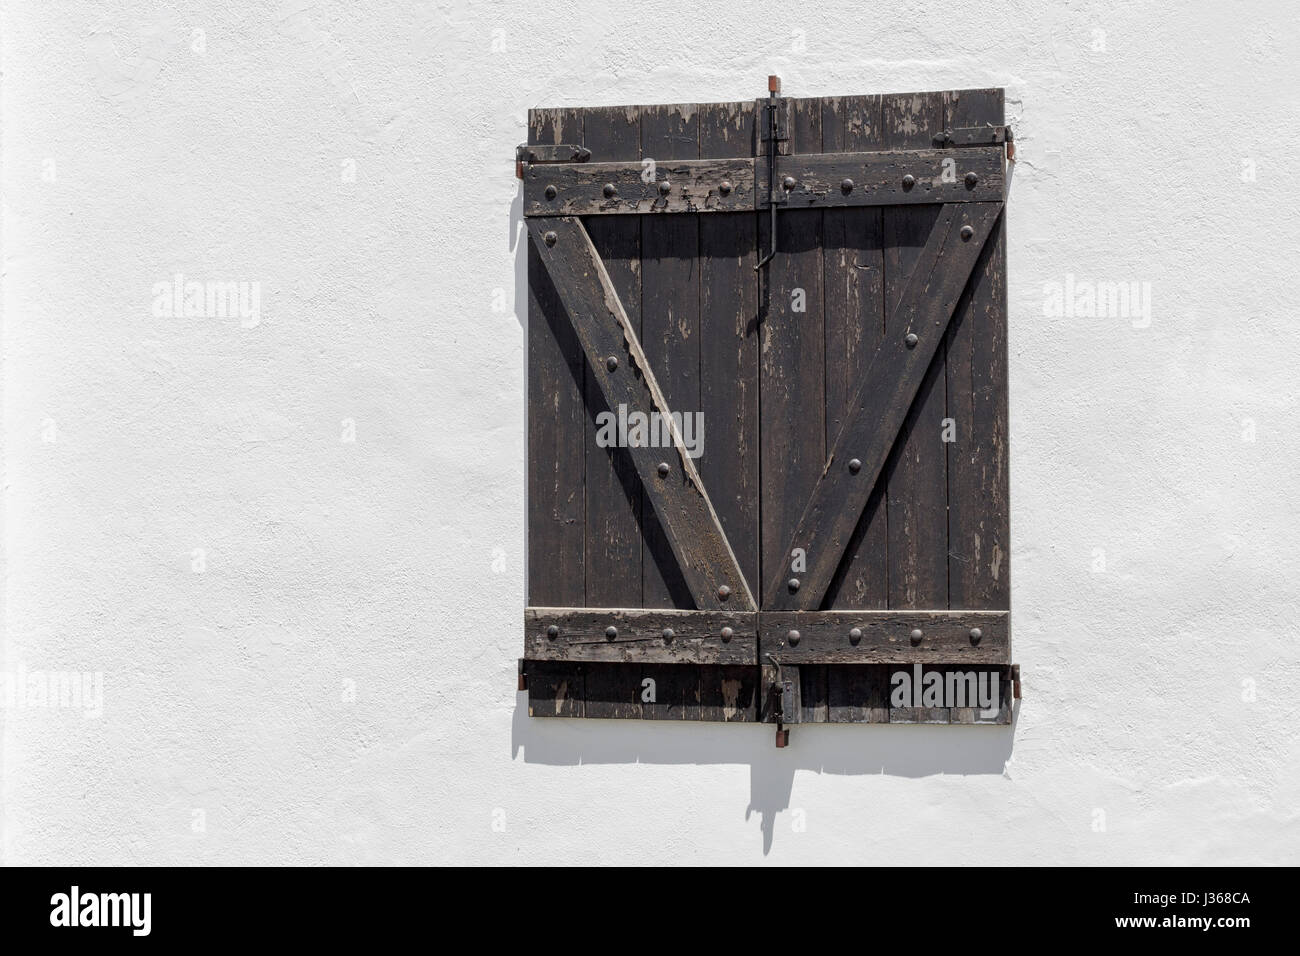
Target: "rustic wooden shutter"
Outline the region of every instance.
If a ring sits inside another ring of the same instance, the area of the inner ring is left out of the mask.
[[[995,709],[891,705],[890,675],[903,668],[980,670],[1011,686],[1007,436],[1004,172],[1008,141],[1001,89],[939,92],[685,105],[533,110],[518,162],[528,234],[528,602],[520,677],[533,716],[622,717],[778,722],[1009,722],[1008,693]],[[619,409],[703,414],[703,455],[692,459],[676,433],[671,447],[600,447],[597,419]]]

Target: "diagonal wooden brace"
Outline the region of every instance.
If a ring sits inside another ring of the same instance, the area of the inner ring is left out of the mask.
[[[580,220],[573,217],[529,218],[528,229],[541,261],[567,313],[610,410],[623,405],[631,412],[657,413],[672,437],[672,448],[642,446],[627,448],[646,494],[651,501],[698,609],[756,610],[755,602],[692,459],[688,455],[665,399],[603,263]]]
[[[777,568],[770,582],[771,610],[817,610],[893,446],[988,237],[994,232],[1004,203],[945,204],[899,302],[888,321],[886,333],[871,360],[810,499],[784,554],[790,554],[797,548],[807,552],[807,570],[798,576],[797,590],[791,590],[784,565]]]

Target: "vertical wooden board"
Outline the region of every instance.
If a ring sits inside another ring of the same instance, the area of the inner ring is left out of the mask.
[[[883,335],[885,324],[884,299],[883,219],[880,207],[826,210],[825,214],[824,267],[825,275],[826,434],[827,449],[833,444],[870,358]],[[822,603],[827,608],[887,608],[887,520],[882,481],[877,484],[846,548],[845,556]],[[878,95],[825,98],[822,108],[822,143],[824,152],[870,151],[882,148],[882,100]],[[828,718],[832,722],[870,720],[871,703],[867,698],[874,686],[865,667],[830,665],[827,669]]]
[[[694,214],[641,215],[642,291],[641,344],[671,410],[684,413],[700,410],[699,371],[699,327],[698,216]],[[643,599],[645,607],[692,608],[694,604],[651,504],[643,499]],[[642,106],[641,119],[641,160],[698,159],[698,116],[694,105]]]
[[[947,608],[947,494],[946,449],[942,441],[942,423],[946,415],[946,363],[942,346],[935,356],[898,435],[885,471],[889,553],[889,607],[901,609]],[[886,208],[884,212],[886,310],[891,311],[903,294],[909,274],[940,212],[940,205]],[[893,94],[883,97],[883,137],[886,148],[930,148],[934,133],[942,129],[945,117],[943,93]],[[927,723],[947,716],[946,709],[942,713],[918,713],[915,718]],[[906,330],[889,328],[886,334],[903,335]]]
[[[641,484],[626,448],[598,446],[596,417],[608,409],[595,375],[585,372],[585,391],[587,440],[585,474],[585,562],[587,607],[642,607],[641,569],[642,545],[640,526]],[[586,229],[634,328],[639,327],[641,290],[640,277],[640,227],[636,216],[595,216],[587,220]],[[640,127],[638,107],[602,107],[583,110],[584,144],[598,161],[637,161],[640,156]]]
[[[641,343],[671,411],[685,413],[700,411],[699,268],[699,218],[696,214],[640,215],[642,266]],[[663,532],[648,501],[642,501],[644,606],[691,608],[694,604]],[[658,160],[691,159],[699,157],[699,118],[695,105],[643,106],[641,113],[641,158]],[[694,665],[657,665],[644,671],[656,681],[656,702],[643,704],[643,715],[649,719],[698,719],[701,669]]]
[[[591,718],[638,718],[643,716],[640,670],[636,665],[620,663],[589,663],[582,665],[585,670],[583,688],[584,716]]]
[[[583,687],[584,665],[566,662],[534,661],[526,663],[529,703],[529,715],[533,717],[584,717],[584,691]]]
[[[701,666],[700,707],[699,719],[704,720],[728,722],[751,722],[758,719],[759,668],[755,666]]]
[[[584,406],[584,355],[575,333],[532,243],[528,243],[529,310],[528,315],[528,603],[543,606],[583,606],[585,602],[584,503],[586,414]],[[529,687],[530,713],[540,716],[582,716],[582,676],[579,664],[531,665]],[[581,143],[583,135],[581,111],[572,109],[530,110],[528,136],[529,144]]]
[[[699,216],[700,310],[700,394],[704,425],[704,452],[697,464],[722,526],[752,591],[757,595],[760,584],[758,573],[758,277],[755,272],[757,232],[754,214],[717,214]],[[753,102],[706,104],[699,111],[699,147],[701,159],[753,156],[755,112]],[[703,667],[701,673],[701,719],[750,722],[758,717],[754,699],[757,671],[754,667]]]
[[[1007,335],[1005,213],[976,266],[967,296],[958,308],[948,332],[947,392],[948,414],[954,421],[956,442],[946,445],[948,461],[949,509],[949,607],[964,609],[1009,609],[1009,498],[1007,404]],[[1004,94],[1000,89],[954,91],[946,96],[948,128],[1004,124]]]
[[[825,451],[825,374],[823,245],[824,227],[822,210],[779,210],[778,215],[777,256],[765,267],[766,309],[761,317],[760,396],[762,441],[761,481],[762,567],[791,567],[792,556],[784,552],[823,467]],[[821,99],[795,99],[790,101],[788,150],[793,154],[821,152]],[[824,668],[812,667],[802,690],[803,721],[827,720]],[[767,248],[767,217],[760,215],[760,248]],[[793,571],[781,580],[798,579]],[[813,548],[816,541],[797,546]]]
[[[830,677],[829,692],[829,709],[831,722],[878,723],[889,723],[888,688],[889,665],[828,665]]]

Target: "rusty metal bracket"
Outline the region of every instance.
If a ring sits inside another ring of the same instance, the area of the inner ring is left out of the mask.
[[[516,177],[523,179],[526,167],[530,165],[561,163],[583,163],[589,161],[592,155],[590,150],[583,146],[570,144],[547,145],[533,144],[522,144],[516,147]]]
[[[786,99],[779,97],[781,82],[779,76],[768,75],[769,96],[765,108],[767,121],[761,135],[762,140],[767,143],[768,171],[768,192],[770,223],[770,250],[754,267],[754,271],[759,271],[775,257],[777,249],[777,205],[785,200],[785,195],[777,186],[777,165],[778,143],[789,138],[787,119]]]

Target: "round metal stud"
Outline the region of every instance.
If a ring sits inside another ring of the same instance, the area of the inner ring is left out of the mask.
[[[860,472],[862,465],[860,459],[854,458],[849,461],[848,466],[849,471],[853,474],[857,474]]]
[[[661,462],[657,467],[658,474],[662,477],[666,477],[670,472],[670,467],[667,462]]]
[[[799,579],[795,578],[791,578],[788,582],[788,587],[791,592],[797,592],[800,586],[800,582]]]
[[[960,236],[963,241],[969,241],[973,236],[973,228],[969,225],[964,225],[960,231]]]
[[[619,359],[615,356],[609,356],[606,360],[606,367],[611,372],[615,371],[619,365]]]
[[[544,234],[544,240],[547,246],[554,246],[557,240],[557,234],[553,231],[549,231]]]
[[[849,635],[850,642],[855,645],[859,643],[862,637],[862,630],[856,627],[850,630]]]
[[[922,639],[922,631],[918,628],[911,630],[910,635],[911,643],[914,645],[918,645]]]
[[[791,629],[786,636],[788,643],[792,646],[797,646],[801,638],[800,631]]]
[[[554,640],[559,634],[559,629],[557,625],[552,625],[547,628],[547,634],[548,638]]]
[[[902,179],[902,185],[905,190],[910,190],[915,184],[915,180],[914,176],[910,174],[906,174]]]
[[[603,195],[607,198],[613,198],[617,192],[616,187],[611,183],[606,183],[603,188]]]
[[[849,194],[853,189],[855,184],[851,178],[844,178],[840,185],[842,192]]]
[[[717,595],[720,600],[725,601],[730,597],[731,593],[730,587],[724,584],[718,588]]]
[[[975,172],[971,171],[964,176],[965,185],[969,188],[974,188],[978,181],[978,176]]]
[[[548,185],[545,189],[545,195],[548,200],[552,200],[556,198],[557,190],[554,185]]]
[[[977,645],[982,637],[982,632],[980,628],[972,628],[969,633],[970,640],[973,645]]]
[[[661,195],[667,195],[671,189],[671,184],[666,180],[659,182],[658,189]]]
[[[721,640],[725,643],[730,641],[734,633],[732,627],[722,627],[720,634]]]
[[[671,642],[675,636],[673,629],[669,628],[665,628],[662,632],[662,636],[665,642]]]
[[[908,348],[913,348],[917,345],[919,340],[918,337],[915,333],[908,333],[905,338],[905,343]]]
[[[614,640],[617,636],[618,632],[616,627],[610,626],[605,629],[605,635],[608,640]]]
[[[721,195],[725,196],[730,194],[733,188],[732,182],[725,180],[719,184],[719,191]]]
[[[791,176],[787,176],[783,178],[782,183],[783,188],[787,191],[793,190],[797,184],[797,182],[795,178]]]

